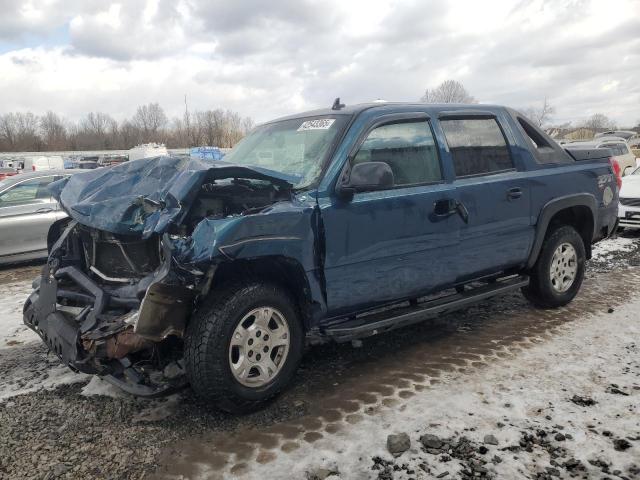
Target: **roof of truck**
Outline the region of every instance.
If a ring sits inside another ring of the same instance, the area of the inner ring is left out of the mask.
[[[302,112],[295,114],[281,117],[265,123],[270,123],[284,120],[315,116],[336,115],[356,115],[366,110],[377,108],[384,110],[395,111],[393,110],[401,111],[406,110],[411,107],[417,108],[434,113],[445,111],[455,111],[462,110],[467,111],[471,110],[484,111],[500,109],[505,110],[504,106],[485,104],[453,104],[449,103],[437,104],[430,104],[419,102],[396,102],[378,101],[376,102],[347,105],[335,110],[330,107]]]

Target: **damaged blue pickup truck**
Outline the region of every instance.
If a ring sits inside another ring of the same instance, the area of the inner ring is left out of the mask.
[[[155,396],[189,383],[198,395],[227,411],[252,411],[283,389],[294,375],[306,345],[328,341],[349,341],[410,324],[516,289],[541,308],[564,306],[578,293],[592,244],[615,231],[619,176],[607,150],[565,150],[516,111],[498,106],[379,103],[345,107],[337,101],[332,108],[287,117],[258,126],[222,160],[207,164],[181,156],[145,159],[75,175],[51,186],[54,194],[70,217],[53,225],[48,237],[49,257],[24,307],[24,321],[72,370],[99,375],[135,395]]]

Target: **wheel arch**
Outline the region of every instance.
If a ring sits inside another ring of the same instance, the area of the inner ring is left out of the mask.
[[[574,227],[583,239],[587,259],[591,259],[591,245],[595,236],[597,205],[595,197],[589,194],[577,194],[554,199],[545,204],[539,216],[536,226],[536,232],[533,245],[527,263],[527,268],[533,267],[540,253],[544,241],[548,234],[554,230],[557,225],[568,225]]]
[[[293,295],[300,314],[305,332],[313,327],[313,319],[317,317],[318,313],[326,311],[325,303],[312,272],[306,272],[301,263],[295,259],[280,255],[272,255],[261,257],[235,260],[221,263],[216,270],[211,287],[212,292],[239,281],[262,281],[279,285]]]

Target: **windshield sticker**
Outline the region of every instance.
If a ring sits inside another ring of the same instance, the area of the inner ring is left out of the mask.
[[[297,131],[318,130],[328,130],[332,125],[335,121],[335,119],[319,119],[315,120],[311,120],[303,122],[297,130]]]

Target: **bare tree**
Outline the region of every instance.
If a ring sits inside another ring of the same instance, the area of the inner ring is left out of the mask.
[[[426,89],[420,101],[427,103],[477,103],[477,101],[474,97],[470,95],[461,83],[455,80],[450,79],[443,82],[438,86],[432,89]]]
[[[17,134],[17,128],[15,118],[15,114],[9,113],[4,115],[0,116],[0,143],[4,150],[14,151],[16,150]]]
[[[26,151],[36,151],[42,149],[43,143],[38,134],[38,118],[30,112],[24,113],[20,112],[4,114],[0,119],[0,140],[12,150],[15,151],[21,150]]]
[[[582,127],[590,129],[595,131],[603,129],[616,129],[616,123],[610,119],[605,115],[601,113],[595,113],[582,123]]]
[[[47,150],[62,150],[66,149],[68,144],[67,129],[62,118],[52,111],[49,111],[40,118],[40,130],[42,138]]]
[[[90,112],[80,123],[79,128],[76,132],[76,143],[79,148],[92,149],[110,149],[113,142],[110,137],[117,126],[117,122],[107,114],[99,112]]]
[[[242,132],[242,117],[235,112],[228,110],[225,113],[225,124],[223,141],[221,146],[228,147],[234,145],[240,141],[244,135]]]
[[[144,142],[157,141],[161,140],[159,133],[166,125],[168,120],[161,106],[157,103],[151,103],[147,105],[139,106],[131,122],[141,130]]]
[[[0,151],[78,150],[107,149],[128,149],[143,142],[154,141],[165,142],[173,148],[207,145],[223,147],[231,147],[253,127],[253,121],[249,118],[243,118],[236,112],[217,109],[191,113],[185,109],[184,119],[175,118],[169,127],[166,116],[159,105],[153,103],[138,108],[133,118],[120,123],[104,112],[90,112],[77,123],[69,122],[54,112],[50,111],[39,117],[31,113],[11,112],[0,115]]]
[[[202,134],[202,139],[206,145],[213,146],[220,146],[224,143],[225,129],[226,125],[225,112],[220,109],[198,112],[196,113],[197,123]]]
[[[254,124],[253,120],[249,117],[245,117],[242,121],[241,130],[243,136],[247,134],[254,128]]]
[[[549,122],[552,116],[555,112],[555,108],[548,100],[545,96],[543,103],[538,107],[533,107],[525,108],[523,112],[530,120],[540,127],[546,126]]]

